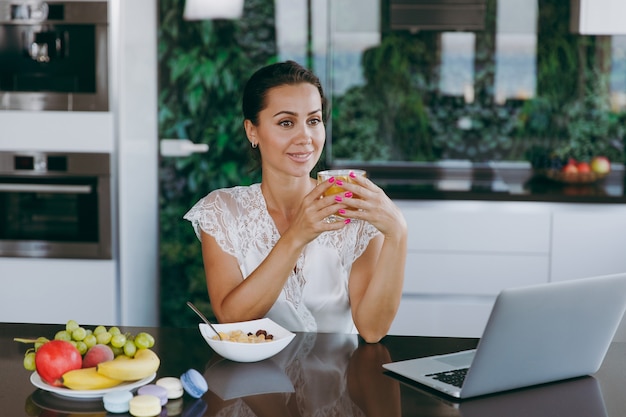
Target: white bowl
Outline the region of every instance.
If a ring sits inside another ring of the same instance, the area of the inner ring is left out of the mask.
[[[262,319],[224,324],[214,324],[213,326],[220,332],[226,333],[236,330],[240,330],[246,333],[250,332],[255,333],[259,330],[265,330],[268,334],[272,334],[274,338],[270,341],[259,343],[248,343],[217,340],[213,338],[216,334],[206,323],[199,323],[199,328],[202,335],[210,347],[221,356],[232,361],[243,362],[256,362],[271,357],[283,350],[294,338],[295,334],[289,331],[267,318]]]

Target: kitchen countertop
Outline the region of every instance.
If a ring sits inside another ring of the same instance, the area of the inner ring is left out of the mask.
[[[613,164],[611,173],[600,181],[589,184],[563,184],[536,175],[527,163],[488,163],[480,164],[458,161],[445,163],[421,164],[338,164],[336,168],[358,168],[367,170],[370,178],[383,189],[392,199],[409,200],[464,200],[584,203],[626,204],[626,173],[622,164]]]
[[[299,333],[287,348],[273,358],[255,363],[237,363],[223,360],[209,348],[196,328],[151,328],[121,327],[122,332],[148,331],[156,338],[155,349],[162,361],[157,376],[178,376],[190,368],[198,370],[209,383],[210,390],[198,400],[185,394],[181,401],[172,401],[160,416],[180,415],[185,417],[255,415],[259,416],[314,415],[321,410],[333,415],[360,415],[371,417],[429,416],[466,417],[526,416],[541,417],[560,415],[571,417],[620,417],[626,414],[626,404],[623,400],[623,388],[626,381],[626,343],[613,342],[602,366],[593,377],[585,377],[458,402],[450,402],[447,398],[434,395],[410,381],[389,374],[380,367],[383,363],[473,348],[479,339],[406,336],[387,336],[378,344],[366,344],[355,335]],[[14,417],[66,416],[84,414],[94,417],[109,417],[100,400],[76,400],[56,395],[34,387],[29,380],[30,373],[23,368],[22,361],[27,346],[13,341],[14,337],[28,338],[53,335],[65,326],[49,325],[0,323],[0,409],[3,415]]]

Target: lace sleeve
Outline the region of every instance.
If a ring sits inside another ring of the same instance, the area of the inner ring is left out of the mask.
[[[205,232],[214,238],[222,249],[227,253],[236,257],[236,251],[238,240],[238,235],[234,233],[237,229],[234,225],[236,216],[233,211],[234,202],[231,195],[225,190],[215,190],[200,200],[184,215],[184,219],[190,221],[198,238],[201,239],[201,231]]]
[[[357,237],[356,242],[353,253],[353,258],[351,262],[352,263],[361,256],[369,244],[372,238],[373,238],[380,233],[375,227],[368,222],[364,221],[359,221],[359,226],[357,232]]]

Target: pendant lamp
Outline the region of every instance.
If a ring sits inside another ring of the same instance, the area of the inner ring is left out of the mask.
[[[244,0],[186,0],[183,17],[186,20],[201,20],[224,19],[240,19],[243,13]]]

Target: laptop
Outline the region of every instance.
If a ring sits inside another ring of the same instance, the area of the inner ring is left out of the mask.
[[[626,273],[506,289],[497,296],[485,329],[476,349],[449,354],[386,363],[382,366],[387,370],[457,399],[463,399],[587,375],[597,372],[602,363],[626,309]]]

